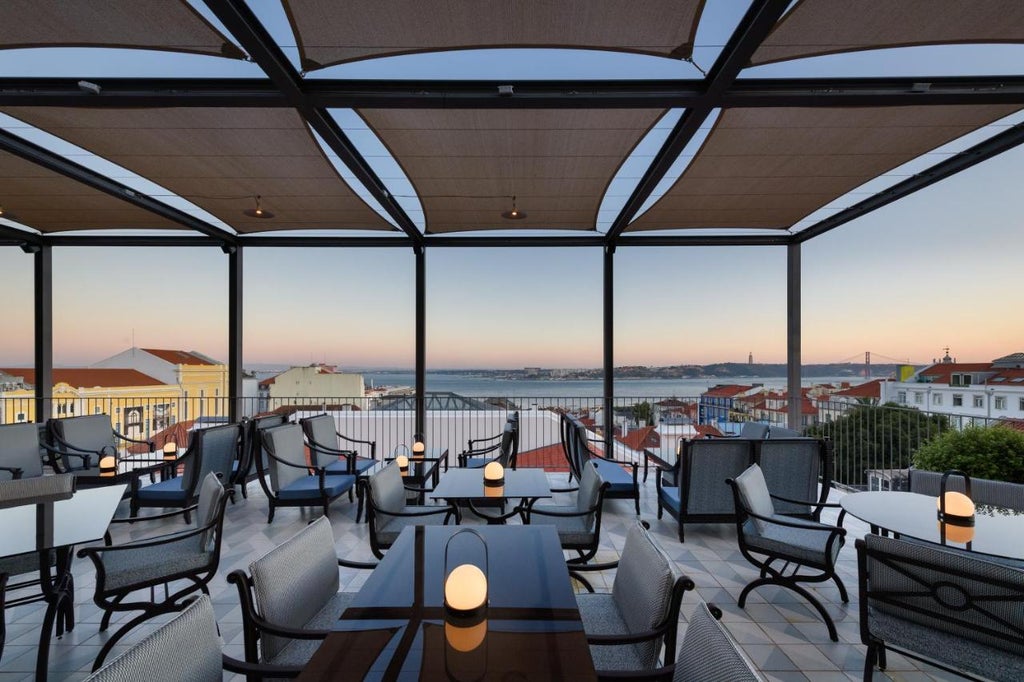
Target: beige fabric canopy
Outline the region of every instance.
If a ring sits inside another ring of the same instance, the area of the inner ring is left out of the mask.
[[[877,0],[799,0],[774,28],[750,60],[753,65],[841,52],[930,44],[1024,42],[1024,3],[1020,0],[902,0],[881,2]]]
[[[157,183],[218,217],[241,233],[295,229],[394,229],[343,182],[298,114],[292,109],[189,108],[139,109],[105,109],[24,107],[3,109],[5,113],[43,129]],[[276,214],[272,220],[245,216],[242,211],[254,208],[256,195],[262,196],[262,208]]]
[[[945,143],[1010,114],[1019,108],[1013,105],[992,106],[930,106],[859,108],[764,108],[724,110],[707,139],[676,183],[645,213],[628,226],[627,231],[686,228],[787,228],[817,209],[862,184]]]
[[[4,212],[3,217],[20,223],[44,233],[51,233],[72,230],[115,229],[187,229],[150,212],[9,153],[0,152],[0,205]]]
[[[303,69],[309,71],[344,62],[419,52],[476,48],[539,47],[585,48],[631,52],[678,58],[689,58],[703,0],[473,0],[288,0],[283,2],[298,42]]]
[[[69,47],[135,48],[205,54],[240,59],[245,57],[244,53],[183,0],[3,0],[0,5],[0,48]]]
[[[371,109],[358,111],[397,160],[416,189],[424,210],[428,234],[469,230],[544,228],[548,229],[593,230],[602,197],[616,170],[664,111],[660,110],[423,110]],[[507,220],[500,214],[511,209],[514,195],[525,220]]]

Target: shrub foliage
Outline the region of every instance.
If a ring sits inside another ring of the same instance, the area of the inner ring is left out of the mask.
[[[940,472],[956,469],[965,471],[970,477],[1024,483],[1024,432],[1003,425],[988,427],[971,426],[959,431],[951,430],[943,433],[920,447],[913,458],[915,467],[926,470]]]

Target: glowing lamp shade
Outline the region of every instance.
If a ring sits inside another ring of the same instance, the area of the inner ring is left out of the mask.
[[[164,445],[162,449],[163,455],[164,460],[174,460],[177,458],[177,454],[178,448],[176,443],[172,441],[167,441]]]
[[[418,441],[413,444],[412,449],[412,458],[420,458],[424,457],[425,451],[425,446],[423,442]]]
[[[114,476],[116,473],[117,465],[116,458],[110,454],[101,458],[99,462],[99,470],[101,476]]]
[[[944,473],[940,481],[940,494],[937,500],[938,511],[937,515],[940,523],[961,526],[974,526],[975,507],[971,499],[971,478],[963,472],[956,470],[952,470]],[[965,493],[947,490],[947,485],[949,477],[955,475],[963,478]]]
[[[398,465],[400,471],[404,473],[408,472],[409,464],[409,458],[404,455],[399,455],[394,459]]]
[[[500,486],[484,486],[484,496],[487,498],[500,498],[504,497],[504,487],[499,485]]]
[[[484,466],[483,479],[485,487],[499,487],[504,485],[504,469],[498,461],[493,461]]]
[[[975,534],[975,530],[974,526],[968,525],[958,525],[950,523],[944,523],[940,521],[939,526],[940,537],[943,539],[943,543],[947,542],[964,543],[964,544],[972,542]]]
[[[939,520],[945,523],[954,525],[967,526],[973,525],[974,521],[975,507],[971,499],[965,494],[954,491],[946,491],[936,500],[938,509]]]
[[[472,613],[485,605],[487,600],[487,578],[480,568],[472,564],[462,564],[455,567],[451,572],[445,582],[444,588],[445,602],[446,607],[457,613]]]

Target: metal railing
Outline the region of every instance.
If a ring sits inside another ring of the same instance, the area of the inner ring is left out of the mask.
[[[671,446],[681,437],[701,437],[709,425],[729,434],[737,432],[743,421],[760,421],[784,427],[787,409],[783,400],[771,410],[748,410],[737,404],[727,410],[706,408],[699,397],[616,397],[609,401],[597,396],[465,398],[451,394],[428,394],[422,435],[428,447],[448,451],[451,463],[471,440],[498,435],[511,411],[520,412],[520,461],[525,467],[544,458],[530,459],[533,452],[557,458],[557,450],[546,450],[560,442],[559,415],[567,411],[583,419],[599,438],[605,437],[605,405],[611,403],[615,438],[613,447],[616,458],[640,459],[642,447],[657,447],[659,440]],[[835,483],[858,490],[895,476],[910,464],[917,448],[945,430],[996,422],[982,417],[945,413],[929,413],[907,406],[818,401],[816,415],[808,415],[802,434],[830,438],[835,452]],[[248,397],[238,400],[243,417],[282,411],[293,420],[325,412],[334,415],[339,432],[354,439],[376,441],[378,456],[388,456],[416,438],[415,407],[410,396],[357,397],[315,396],[283,399]],[[188,430],[227,422],[233,398],[182,398],[115,396],[68,399],[57,396],[51,400],[51,419],[93,414],[108,414],[116,431],[135,439],[159,438],[174,427],[177,440]],[[27,397],[4,397],[0,399],[0,423],[35,421],[35,399]],[[369,447],[359,445],[360,454],[369,455]]]

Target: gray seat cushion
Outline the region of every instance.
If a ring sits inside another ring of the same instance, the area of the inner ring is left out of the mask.
[[[0,466],[20,468],[22,478],[39,477],[43,475],[39,438],[39,425],[34,423],[19,423],[15,424],[0,425]],[[0,480],[12,478],[12,473],[5,471],[0,471]]]
[[[549,511],[564,513],[574,513],[578,511],[576,505],[545,505],[537,504],[532,507],[531,512],[531,524],[538,524],[555,525],[562,546],[575,545],[586,545],[594,543],[594,532],[593,525],[590,521],[594,515],[565,517],[553,516],[544,516],[542,512]]]
[[[586,634],[622,634],[630,630],[611,594],[598,594],[582,593],[575,595]],[[594,664],[595,670],[641,670],[653,667],[646,662],[647,657],[641,653],[639,645],[633,644],[623,645],[591,645],[590,649]]]
[[[130,589],[134,586],[170,576],[182,575],[199,571],[210,564],[211,552],[199,550],[195,536],[189,536],[154,546],[133,548],[131,543],[118,546],[128,548],[102,552],[102,559],[106,572],[105,590],[112,591]],[[160,540],[167,540],[173,536],[162,536]]]
[[[842,538],[837,539],[832,546],[830,554],[826,554],[827,543],[835,527],[788,517],[779,517],[779,521],[789,524],[799,524],[804,527],[796,528],[768,523],[763,524],[763,530],[756,527],[750,518],[744,525],[744,540],[752,551],[774,556],[788,557],[806,565],[823,567],[834,563],[843,544]]]
[[[774,506],[761,468],[756,464],[752,464],[738,476],[734,480],[742,502],[747,511],[761,516],[770,517],[775,514]],[[769,524],[757,518],[749,519],[759,531],[763,532]]]
[[[393,543],[404,528],[420,525],[443,525],[449,511],[448,507],[435,505],[431,506],[406,506],[401,510],[406,513],[415,512],[432,511],[437,513],[429,515],[409,517],[401,516],[394,516],[379,512],[375,513],[375,529],[378,542],[384,545],[389,545]]]
[[[264,655],[263,660],[268,663],[285,666],[304,666],[321,645],[322,639],[297,639],[273,638],[284,643],[271,658]],[[338,620],[342,612],[347,608],[355,594],[354,592],[338,592],[308,621],[302,625],[302,629],[315,630],[331,630]]]

